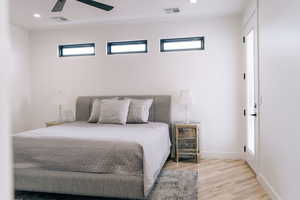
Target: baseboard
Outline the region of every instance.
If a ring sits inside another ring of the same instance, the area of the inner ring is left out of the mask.
[[[204,151],[200,152],[201,158],[208,159],[226,159],[239,160],[244,158],[244,157],[243,153],[237,152],[207,152]]]
[[[264,176],[262,176],[261,174],[257,176],[257,179],[258,181],[266,191],[268,193],[272,200],[282,200],[282,199],[279,195],[274,189]]]

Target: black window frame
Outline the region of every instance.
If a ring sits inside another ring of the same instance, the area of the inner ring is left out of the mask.
[[[95,56],[96,54],[96,47],[95,43],[84,43],[82,44],[75,44],[63,45],[59,45],[59,57],[69,57],[86,56]],[[63,49],[68,48],[79,48],[82,47],[93,47],[94,49],[94,53],[90,54],[79,54],[67,55],[63,55]]]
[[[201,36],[202,37],[194,37],[178,38],[162,39],[160,41],[160,52],[170,52],[187,51],[198,51],[205,50],[205,37]],[[201,45],[202,44],[200,48],[196,48],[182,49],[165,50],[164,48],[164,44],[166,43],[177,42],[183,42],[186,41],[201,41]]]
[[[148,53],[148,41],[146,40],[136,40],[132,41],[127,41],[111,42],[107,42],[107,55],[111,55],[126,54],[135,54],[144,53]],[[114,53],[111,51],[111,47],[115,45],[117,46],[118,44],[118,46],[122,45],[126,46],[124,45],[131,45],[134,44],[145,44],[146,48],[145,51],[135,51],[119,52]]]

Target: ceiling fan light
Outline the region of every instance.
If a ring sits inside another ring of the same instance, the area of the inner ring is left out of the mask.
[[[192,4],[196,4],[197,2],[197,0],[190,0],[191,5]]]

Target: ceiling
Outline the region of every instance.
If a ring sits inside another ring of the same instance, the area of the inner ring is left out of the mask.
[[[51,13],[51,10],[56,2],[56,0],[10,0],[11,4],[11,17],[12,23],[22,26],[29,29],[37,29],[54,27],[59,26],[65,26],[69,24],[82,24],[100,22],[111,23],[134,20],[148,20],[171,19],[177,19],[185,17],[196,17],[194,16],[209,17],[231,15],[238,14],[243,11],[247,0],[198,0],[198,4],[191,4],[189,0],[96,0],[116,7],[110,12],[103,11],[86,5],[74,0],[67,0],[64,10],[60,13]],[[163,10],[167,8],[178,8],[182,11],[176,14],[166,14]],[[50,17],[59,17],[61,16],[71,20],[67,22],[59,22],[55,21]],[[32,16],[36,13],[40,14],[42,18],[35,18]]]

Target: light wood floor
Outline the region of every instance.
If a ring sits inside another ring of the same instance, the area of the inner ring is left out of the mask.
[[[194,163],[190,162],[180,162],[178,163],[171,161],[166,164],[166,169],[179,170],[193,170],[198,171],[198,200],[271,200],[257,181],[255,175],[244,161],[222,160],[201,160],[199,164]]]

